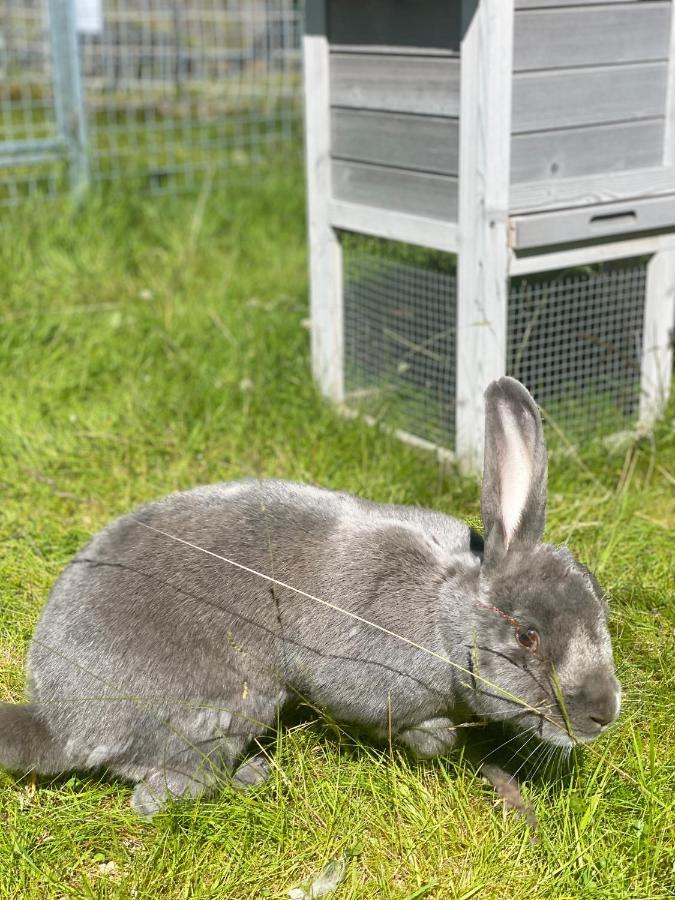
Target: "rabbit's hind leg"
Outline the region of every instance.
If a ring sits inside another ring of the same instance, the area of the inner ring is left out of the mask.
[[[246,760],[238,767],[233,776],[232,783],[234,788],[241,791],[247,791],[265,782],[269,776],[271,767],[268,756],[263,753],[259,753]]]
[[[208,787],[203,781],[195,777],[163,768],[150,771],[145,779],[137,784],[132,795],[131,806],[138,815],[144,817],[150,817],[165,807],[169,801],[180,799],[194,799],[208,793]]]
[[[151,816],[166,806],[169,801],[183,799],[194,799],[214,793],[220,785],[229,780],[237,762],[250,740],[250,735],[240,736],[224,736],[199,743],[194,743],[153,766],[148,767],[135,787],[131,803],[133,809],[141,816]]]

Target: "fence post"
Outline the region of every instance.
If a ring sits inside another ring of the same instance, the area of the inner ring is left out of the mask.
[[[652,428],[657,418],[663,413],[668,400],[673,368],[673,324],[675,317],[675,241],[672,246],[660,250],[650,258],[647,267],[647,275],[641,365],[641,386],[639,412],[640,423],[647,428]]]
[[[324,396],[337,403],[344,399],[343,318],[342,250],[339,238],[330,223],[328,205],[331,198],[330,142],[329,56],[326,0],[305,0],[306,25],[303,43],[304,73],[306,170],[310,267],[311,340],[313,373]]]
[[[74,0],[49,0],[49,23],[54,85],[54,95],[57,123],[61,139],[65,142],[68,154],[70,186],[74,195],[80,195],[89,183],[89,166],[86,123],[80,72],[78,42]]]

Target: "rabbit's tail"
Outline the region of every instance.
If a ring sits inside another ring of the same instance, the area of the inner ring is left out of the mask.
[[[13,771],[24,773],[33,770],[45,774],[54,774],[64,769],[62,749],[56,745],[47,728],[37,714],[37,707],[33,704],[18,705],[0,702],[0,767]]]

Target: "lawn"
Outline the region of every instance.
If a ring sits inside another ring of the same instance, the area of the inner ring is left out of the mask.
[[[49,588],[73,552],[104,524],[141,501],[196,484],[251,475],[289,478],[351,491],[376,500],[430,506],[478,523],[478,485],[369,426],[338,417],[319,399],[309,376],[304,196],[300,172],[278,173],[260,181],[241,180],[195,197],[152,199],[96,194],[77,211],[53,201],[2,213],[0,220],[0,700],[21,700],[25,649]],[[216,799],[172,807],[149,822],[133,817],[128,786],[99,776],[71,775],[36,783],[0,773],[0,897],[243,898],[281,897],[345,853],[350,861],[335,898],[666,898],[675,892],[674,852],[675,714],[675,625],[673,528],[675,524],[675,406],[654,435],[611,455],[601,444],[552,453],[548,539],[568,544],[596,573],[611,597],[611,626],[625,699],[620,723],[581,755],[568,778],[550,778],[525,788],[541,823],[537,842],[519,815],[504,811],[498,798],[457,758],[419,765],[320,721],[297,722],[281,730],[271,780],[247,796],[225,786]]]

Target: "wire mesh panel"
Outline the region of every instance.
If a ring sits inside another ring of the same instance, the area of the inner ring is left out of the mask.
[[[206,171],[215,173],[233,163],[247,164],[290,142],[298,119],[300,86],[300,8],[293,0],[104,0],[100,28],[81,35],[82,67],[95,179],[139,178],[154,190],[193,185]]]
[[[576,274],[552,273],[512,281],[509,294],[507,372],[525,383],[542,407],[551,426],[579,439],[587,439],[596,434],[624,427],[638,413],[646,275],[646,262],[638,260],[629,260],[597,267]]]
[[[451,446],[454,438],[455,389],[456,276],[453,257],[378,240],[350,236],[343,239],[344,262],[344,357],[346,401],[359,411],[371,414],[395,427],[437,444]]]
[[[64,166],[62,162],[41,160],[34,147],[40,142],[57,138],[57,129],[48,7],[48,0],[4,0],[0,5],[0,151],[0,205],[14,202],[39,190],[53,193],[64,184]]]
[[[442,446],[453,448],[455,423],[456,355],[456,277],[453,257],[388,242],[350,235],[344,238],[344,369],[347,404],[405,431]],[[509,292],[507,351],[507,372],[525,383],[543,409],[548,429],[580,442],[624,427],[637,416],[640,396],[640,374],[646,282],[646,261],[628,260],[566,273],[552,272],[511,280]]]
[[[73,4],[79,49],[79,68],[87,122],[89,169],[93,181],[129,180],[156,191],[171,190],[194,186],[206,174],[215,175],[232,165],[245,166],[287,150],[296,140],[300,118],[301,72],[300,44],[302,0],[62,0]],[[54,25],[49,20],[50,0],[4,0],[0,5],[0,203],[12,202],[42,186],[53,192],[67,187],[63,162],[39,160],[24,141],[57,136],[53,82],[55,55],[71,51],[53,44]],[[8,149],[22,153],[12,166],[7,165]]]

